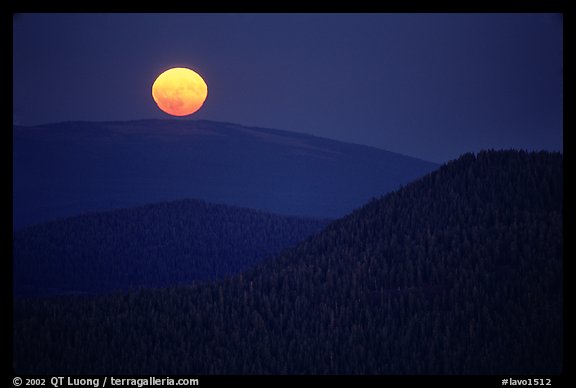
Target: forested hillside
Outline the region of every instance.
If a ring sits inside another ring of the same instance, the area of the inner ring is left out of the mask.
[[[142,287],[163,287],[221,278],[236,273],[278,253],[321,229],[328,221],[275,215],[254,210],[214,204],[196,200],[185,200],[86,215],[39,225],[16,232],[13,241],[14,290],[17,296],[40,296],[69,293],[96,293]]]
[[[211,284],[94,298],[85,297],[16,301],[14,318],[14,368],[19,373],[262,374],[554,374],[562,371],[563,326],[562,321],[562,198],[563,159],[561,153],[493,152],[465,155],[412,184],[372,202],[348,216],[329,225],[324,231],[271,261],[238,276]]]

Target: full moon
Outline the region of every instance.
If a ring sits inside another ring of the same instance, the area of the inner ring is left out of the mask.
[[[155,102],[161,110],[171,115],[178,116],[187,116],[199,110],[205,101],[208,93],[206,84],[202,77],[194,71],[187,68],[172,68],[160,74],[152,85],[152,95]]]

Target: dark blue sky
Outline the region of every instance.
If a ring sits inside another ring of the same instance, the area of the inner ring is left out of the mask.
[[[151,85],[158,74],[171,67],[189,67],[199,72],[207,82],[209,91],[205,107],[188,119],[205,119],[303,132],[325,137],[369,145],[437,162],[444,162],[466,152],[489,148],[562,149],[562,113],[563,56],[562,17],[556,14],[21,14],[14,17],[13,81],[14,124],[30,125],[71,120],[107,121],[170,117],[159,110],[151,98]]]

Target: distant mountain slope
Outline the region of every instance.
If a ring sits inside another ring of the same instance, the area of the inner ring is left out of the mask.
[[[370,147],[340,142],[298,133],[206,121],[160,120],[143,120],[123,122],[67,122],[34,127],[14,127],[13,156],[14,186],[14,226],[19,228],[41,222],[88,212],[123,208],[152,203],[191,198],[258,209],[280,214],[333,218],[344,215],[373,197],[381,195],[415,179],[436,168],[436,164]]]
[[[194,200],[185,200],[81,216],[34,226],[15,233],[13,257],[15,296],[40,296],[71,293],[97,293],[139,287],[162,287],[220,278],[244,270],[319,231],[327,222],[320,220],[274,215],[255,210],[212,204]]]
[[[563,160],[561,154],[512,152],[468,154],[394,193],[373,201],[277,258],[230,280],[207,285],[102,298],[73,298],[41,301],[20,301],[15,304],[14,329],[14,366],[17,373],[66,373],[233,374],[459,374],[546,375],[559,373],[563,370],[562,277]]]

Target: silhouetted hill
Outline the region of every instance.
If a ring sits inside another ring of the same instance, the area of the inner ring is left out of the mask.
[[[90,212],[132,207],[146,204],[191,198],[263,210],[279,214],[332,218],[340,217],[374,197],[379,196],[413,180],[436,168],[436,164],[370,147],[340,142],[298,133],[206,121],[164,120],[143,120],[123,122],[69,122],[31,127],[14,127],[13,155],[14,185],[14,226],[20,228],[41,222]]]
[[[15,295],[40,296],[69,293],[95,293],[140,287],[162,287],[220,278],[246,269],[319,231],[328,221],[274,215],[255,210],[212,204],[194,200],[186,200],[86,215],[34,226],[15,233],[13,257]]]
[[[562,198],[563,161],[561,153],[509,152],[468,154],[400,190],[373,201],[284,254],[234,278],[207,285],[96,298],[67,298],[39,301],[16,301],[14,323],[14,363],[17,373],[66,373],[225,374],[457,374],[548,375],[562,372],[563,327],[562,322]]]

